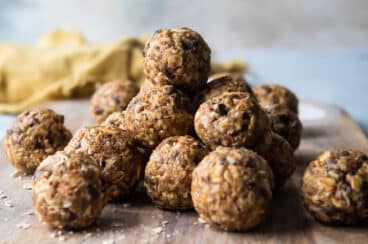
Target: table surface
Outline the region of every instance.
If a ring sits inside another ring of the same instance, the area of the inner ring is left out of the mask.
[[[303,172],[306,165],[324,150],[339,148],[351,147],[367,152],[368,148],[368,141],[354,121],[345,113],[337,107],[320,103],[301,102],[300,113],[304,127],[301,145],[296,153],[295,162],[298,168],[286,185],[280,191],[275,192],[273,200],[264,221],[259,227],[252,231],[244,233],[233,233],[220,231],[213,229],[199,221],[198,216],[194,211],[175,212],[161,210],[153,206],[146,194],[142,190],[125,200],[106,206],[98,223],[90,228],[82,231],[67,231],[59,232],[51,230],[39,222],[32,209],[31,192],[28,186],[31,180],[30,176],[14,177],[10,176],[15,170],[6,161],[3,148],[0,148],[0,241],[7,241],[11,243],[121,243],[207,243],[215,244],[232,243],[318,243],[328,244],[343,243],[355,244],[366,243],[368,237],[367,224],[350,227],[332,227],[322,225],[313,220],[303,207],[298,196]],[[47,105],[58,112],[65,114],[65,125],[73,131],[82,126],[94,122],[88,110],[88,101],[64,101]]]

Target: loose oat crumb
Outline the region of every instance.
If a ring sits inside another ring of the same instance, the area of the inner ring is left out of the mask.
[[[22,215],[32,215],[36,214],[32,211],[34,210],[29,210],[23,213],[25,214]]]
[[[132,205],[129,203],[124,203],[123,206],[125,208],[130,207]]]
[[[162,222],[162,225],[165,226],[170,222],[166,220]]]
[[[9,197],[6,195],[0,195],[0,199],[7,199]]]
[[[31,183],[27,183],[23,185],[23,189],[28,190],[32,190],[32,184]]]
[[[28,223],[23,222],[23,223],[18,224],[17,227],[17,228],[24,229],[28,229],[31,225]]]
[[[102,244],[114,244],[115,243],[114,239],[106,239],[108,240],[103,240]]]
[[[203,223],[207,223],[201,218],[198,218],[198,223],[205,224]]]
[[[11,200],[6,200],[4,204],[6,207],[13,208],[14,206]]]
[[[9,175],[13,178],[21,177],[23,174],[21,171],[17,170],[13,172]]]
[[[163,230],[163,228],[161,227],[155,227],[157,228],[153,228],[152,231],[153,234],[160,234]]]

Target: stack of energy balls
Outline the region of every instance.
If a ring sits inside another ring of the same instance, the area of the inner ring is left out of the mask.
[[[203,220],[211,226],[228,231],[244,231],[255,227],[262,221],[276,191],[286,183],[295,170],[294,152],[300,144],[302,125],[298,117],[298,99],[291,91],[281,86],[270,84],[252,88],[241,76],[234,74],[217,74],[210,76],[211,51],[204,39],[196,32],[187,28],[157,30],[147,42],[144,51],[144,71],[147,79],[140,89],[131,81],[116,81],[105,84],[96,91],[91,101],[91,110],[98,124],[79,129],[74,136],[63,126],[63,117],[48,109],[36,109],[22,113],[7,133],[5,144],[8,159],[13,165],[27,173],[34,173],[33,188],[33,204],[40,219],[51,227],[60,228],[84,228],[96,221],[107,202],[119,200],[132,193],[143,178],[144,185],[154,204],[163,209],[174,210],[195,209]],[[325,222],[338,221],[352,223],[368,217],[368,157],[353,150],[322,155],[307,168],[302,188],[303,198],[308,210],[318,219]]]

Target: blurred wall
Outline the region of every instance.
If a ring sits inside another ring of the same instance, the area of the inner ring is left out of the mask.
[[[138,35],[144,33],[150,33],[158,28],[168,26],[190,26],[202,33],[214,49],[220,51],[243,47],[341,47],[362,46],[368,44],[368,0],[234,0],[230,1],[194,0],[105,0],[57,0],[0,0],[0,41],[25,42],[30,43],[35,40],[43,33],[53,28],[61,26],[71,26],[84,32],[91,41],[98,41],[115,39],[124,35]]]

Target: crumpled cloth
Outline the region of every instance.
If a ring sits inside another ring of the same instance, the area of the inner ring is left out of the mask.
[[[93,44],[86,41],[82,34],[74,31],[61,29],[48,33],[42,37],[35,46],[31,47],[11,44],[0,44],[0,113],[18,113],[29,107],[46,100],[80,97],[88,97],[95,91],[96,87],[102,83],[118,79],[128,79],[140,84],[144,81],[142,52],[146,38],[129,37],[115,42],[104,44]],[[242,73],[246,71],[247,67],[242,61],[231,61],[225,63],[212,65],[212,72],[227,72]]]

